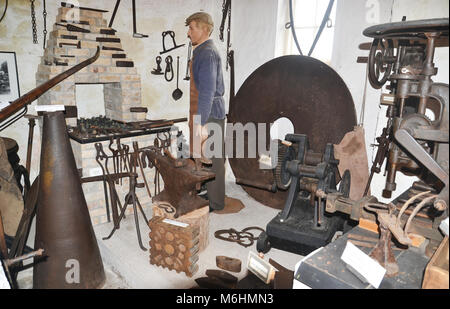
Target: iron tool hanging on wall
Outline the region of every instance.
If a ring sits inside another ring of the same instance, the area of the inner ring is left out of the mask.
[[[193,42],[189,41],[188,52],[187,60],[186,73],[186,78],[185,76],[184,80],[189,81],[190,79],[190,65],[191,61],[192,47],[192,43]]]
[[[224,41],[224,28],[227,17],[228,16],[227,40],[227,51],[226,68],[227,72],[228,70],[229,64],[229,60],[231,44],[231,0],[224,0],[223,4],[222,15],[223,13],[222,18],[219,37],[222,42]]]
[[[175,32],[173,31],[165,31],[163,32],[162,33],[162,39],[163,51],[159,53],[161,55],[176,49],[185,45],[186,44],[177,45],[175,39]],[[173,47],[166,50],[165,41],[167,35],[169,35],[172,39]]]
[[[142,34],[137,32],[136,21],[136,7],[135,0],[132,0],[132,4],[133,22],[133,37],[136,38],[147,38],[148,36],[149,35]],[[120,4],[120,0],[117,0],[117,1],[114,8],[111,19],[108,26],[110,28],[112,28],[113,23],[117,12],[117,10]]]
[[[106,13],[109,11],[98,9],[86,7],[82,7],[71,4],[72,3],[61,2],[61,6],[63,7],[70,8],[77,8],[81,10],[85,10],[97,12]]]
[[[161,66],[162,58],[159,56],[156,57],[157,68],[152,70],[151,74],[156,75],[164,75],[164,72],[163,74]]]
[[[46,0],[43,0],[43,19],[44,23],[43,36],[43,49],[45,49],[47,33],[46,20],[47,15],[46,6]]]
[[[183,93],[179,87],[178,88],[179,72],[179,59],[180,57],[178,55],[177,60],[177,88],[173,91],[172,96],[174,100],[178,100],[182,97]]]
[[[38,44],[37,33],[36,19],[35,10],[35,0],[30,0],[31,12],[32,33],[33,38],[33,42],[34,44]]]
[[[173,59],[171,55],[167,56],[165,60],[166,64],[166,67],[164,75],[167,82],[168,80],[168,82],[172,81],[174,76],[172,62],[173,64]]]
[[[55,23],[55,25],[62,26],[62,27],[66,27],[67,30],[71,32],[89,33],[91,32],[90,30],[79,27],[76,26],[71,24],[67,24]]]
[[[8,0],[5,0],[5,4],[3,12],[0,18],[0,22],[2,21],[6,13],[8,6]]]
[[[137,32],[136,21],[136,9],[135,0],[132,0],[133,19],[133,37],[136,38],[147,38],[148,36],[149,35],[142,34]]]

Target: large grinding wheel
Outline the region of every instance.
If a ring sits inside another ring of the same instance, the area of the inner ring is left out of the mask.
[[[270,125],[280,118],[285,117],[289,119],[294,126],[294,133],[307,135],[310,147],[316,152],[323,152],[327,143],[338,144],[346,133],[353,130],[356,123],[356,114],[354,105],[350,92],[342,79],[332,68],[320,61],[310,57],[302,56],[283,56],[267,62],[250,75],[241,87],[230,105],[228,117],[228,123],[233,125],[240,123],[245,126],[249,122],[256,124],[266,122],[266,144],[268,148],[270,135]],[[229,161],[235,177],[259,183],[270,184],[274,182],[273,170],[259,169],[259,158],[247,158],[247,141],[245,137],[245,158],[230,158]],[[282,209],[287,196],[287,191],[279,191],[275,193],[243,185],[244,190],[257,201],[273,208]]]

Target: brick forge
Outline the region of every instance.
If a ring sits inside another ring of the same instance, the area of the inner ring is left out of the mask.
[[[115,35],[115,30],[106,26],[107,22],[102,12],[83,10],[72,8],[59,7],[57,19],[49,36],[46,48],[36,75],[36,80],[38,85],[67,70],[71,67],[93,56],[99,46],[101,52],[99,57],[96,61],[60,83],[42,96],[38,101],[38,105],[76,105],[76,84],[104,84],[105,110],[106,118],[125,122],[145,120],[145,113],[130,113],[130,107],[141,107],[141,79],[134,65],[133,61],[128,58],[122,47],[120,39]],[[65,25],[77,27],[70,32]],[[79,20],[75,23],[74,19],[79,16]]]
[[[39,85],[94,55],[98,47],[100,47],[100,56],[96,61],[63,81],[48,91],[38,99],[37,105],[67,105],[76,106],[76,84],[103,84],[104,94],[104,102],[98,102],[105,105],[105,116],[111,119],[123,122],[141,121],[145,119],[146,113],[130,113],[130,107],[141,107],[141,79],[134,65],[133,61],[128,58],[114,29],[107,27],[107,22],[102,12],[70,8],[60,7],[43,55],[36,74],[36,83]],[[82,184],[93,225],[107,222],[103,184],[99,182]],[[77,165],[83,172],[83,177],[101,175],[101,170],[95,160],[96,154],[94,144],[81,144],[71,140],[72,147]],[[153,144],[153,137],[147,136],[121,139],[121,144],[126,144],[132,149],[132,141],[138,141],[140,148]],[[136,193],[145,211],[151,208],[151,199],[146,192],[146,188],[137,188]],[[122,203],[128,190],[128,182],[125,178],[121,185],[117,185],[117,191]],[[154,171],[147,168],[145,172],[147,180],[153,180]],[[76,119],[67,119],[68,125],[76,126]],[[129,205],[126,214],[133,214],[133,207]],[[103,142],[103,148],[107,153],[109,142]],[[139,182],[143,182],[139,171]]]

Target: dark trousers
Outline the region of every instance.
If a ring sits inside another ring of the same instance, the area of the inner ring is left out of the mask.
[[[211,159],[212,163],[211,170],[216,174],[215,179],[206,183],[208,198],[210,203],[210,207],[215,210],[220,210],[224,208],[225,204],[225,154],[224,135],[225,119],[217,120],[219,119],[209,118],[207,122],[207,126],[213,123],[219,125],[221,129],[221,136],[220,141],[222,144],[222,153],[221,157],[217,157],[213,156]],[[220,132],[210,132],[209,138],[216,134]],[[210,148],[214,151],[214,145]]]

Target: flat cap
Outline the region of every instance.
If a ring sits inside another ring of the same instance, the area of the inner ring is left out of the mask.
[[[214,26],[214,23],[211,16],[207,13],[203,12],[197,12],[193,14],[186,19],[185,25],[188,26],[192,20],[193,21],[202,22],[209,25]]]

